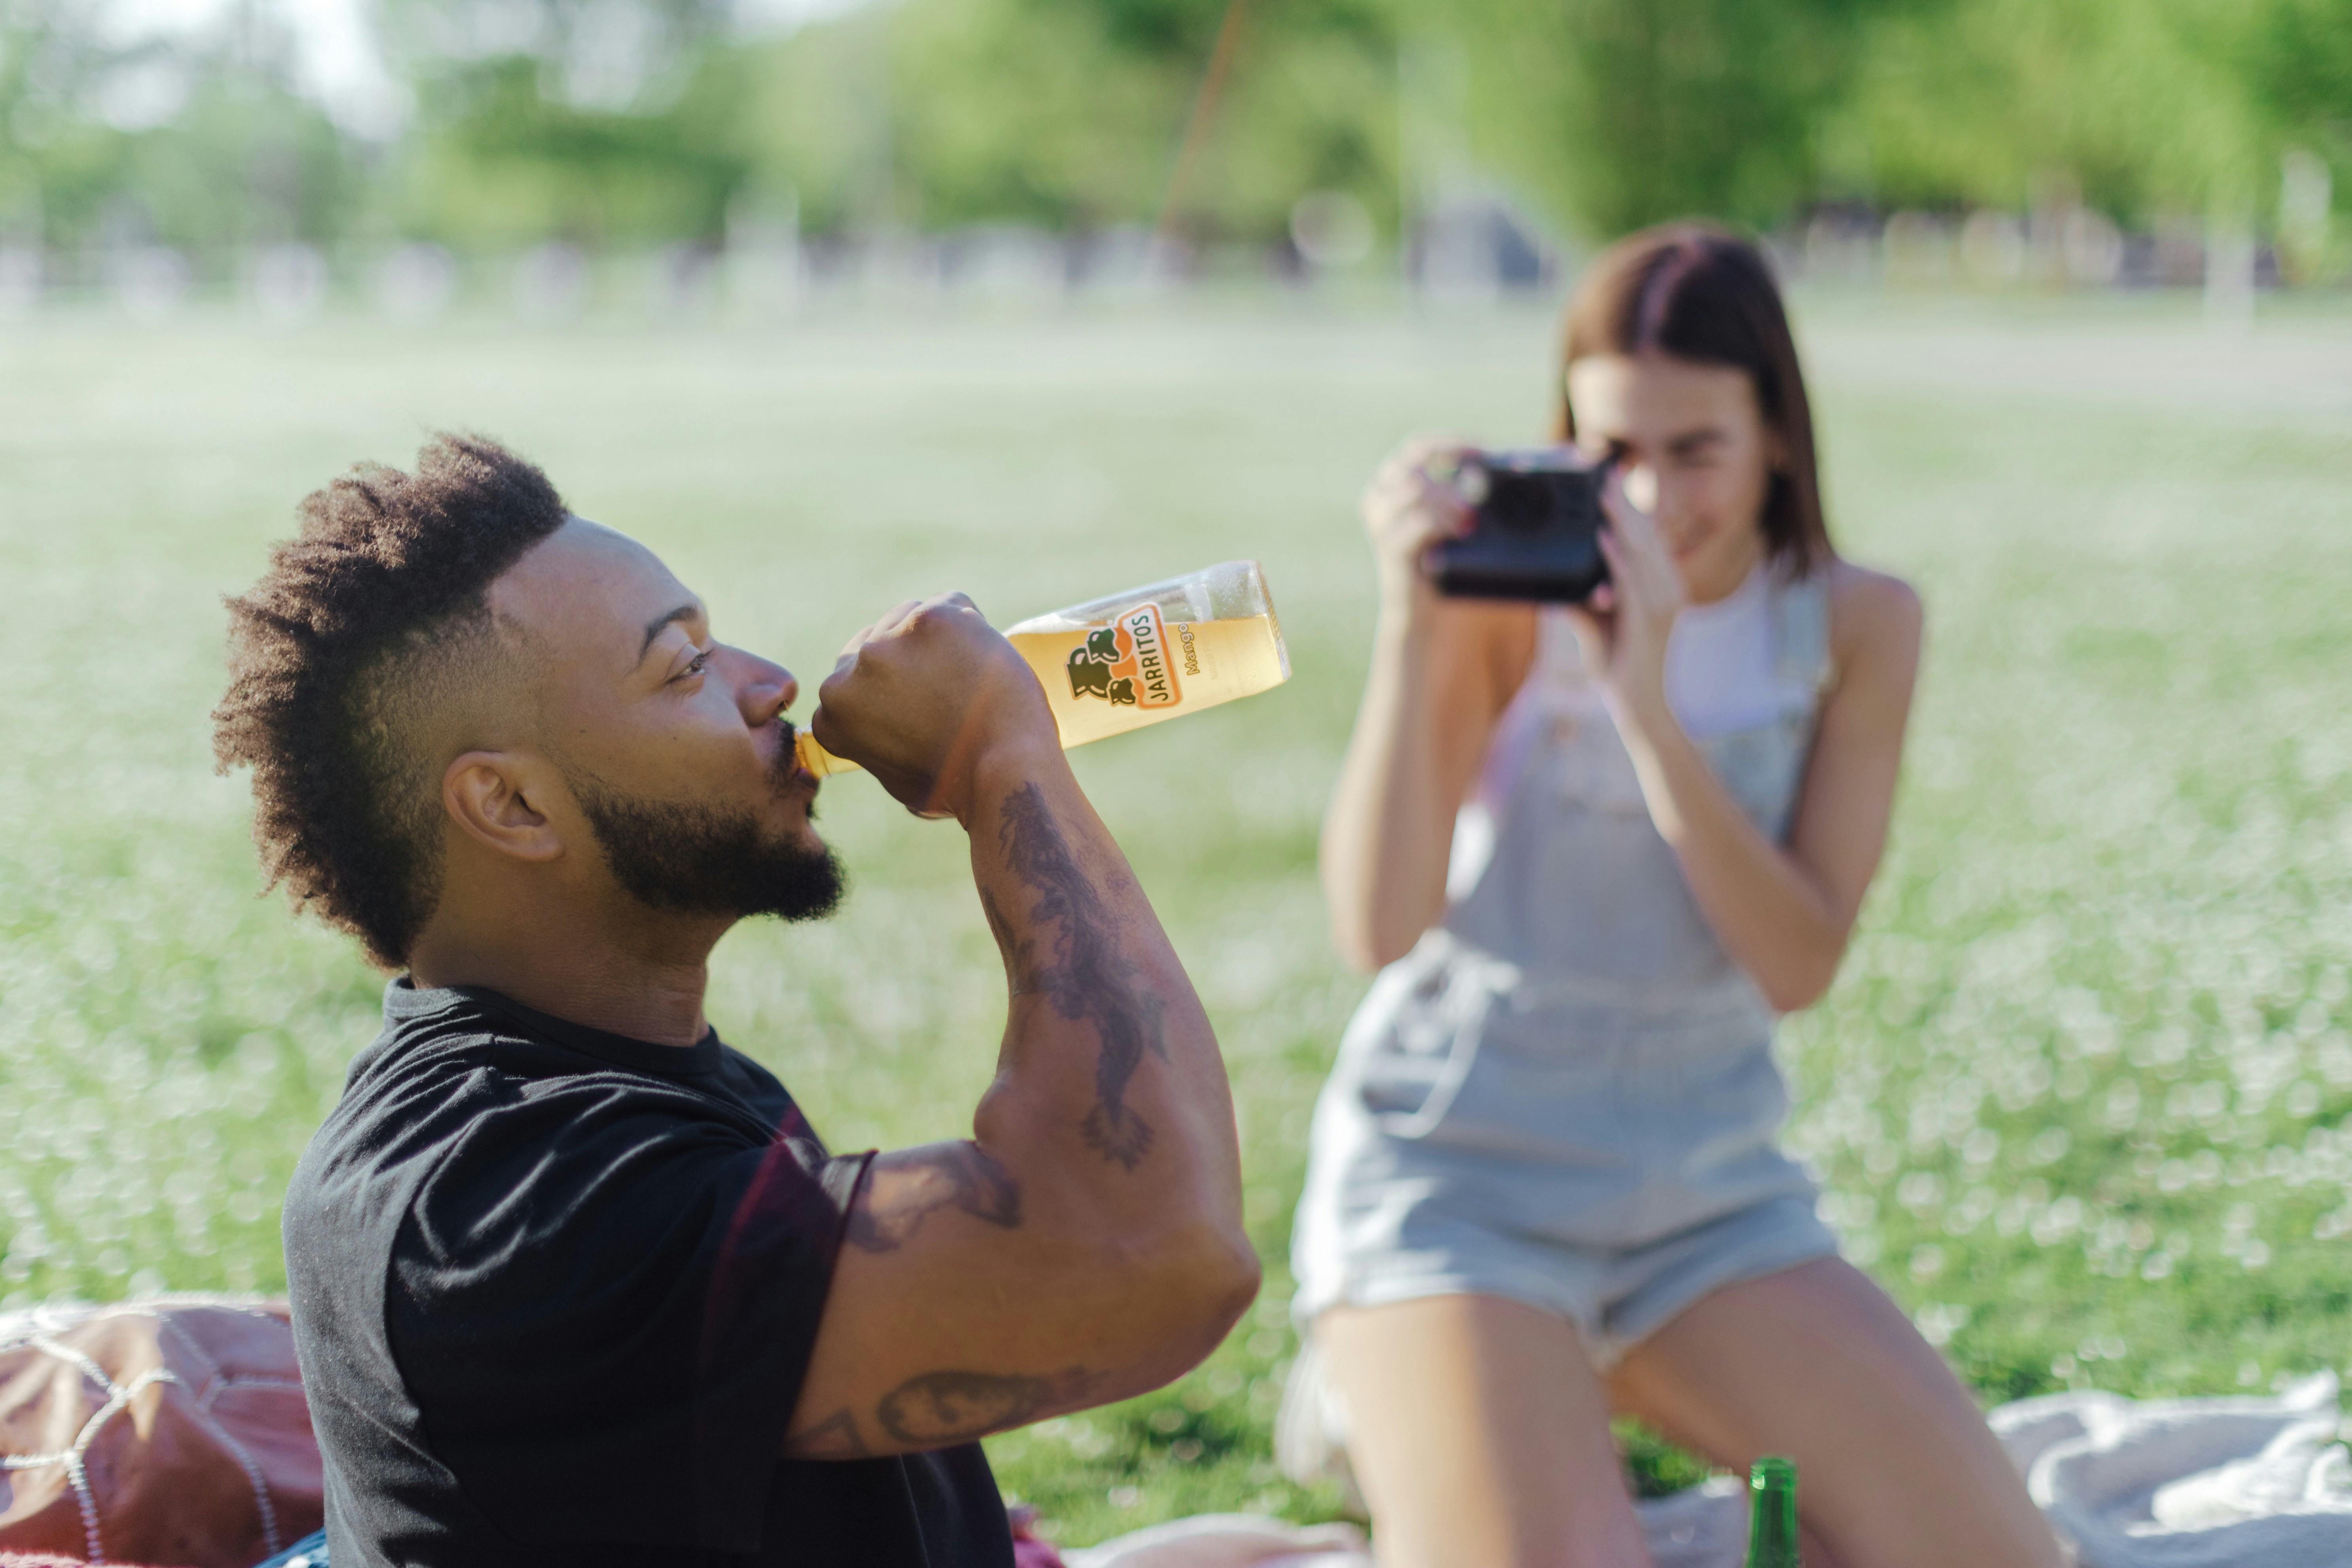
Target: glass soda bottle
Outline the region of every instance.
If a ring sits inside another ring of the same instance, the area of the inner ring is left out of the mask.
[[[1258,563],[1238,560],[1033,617],[1008,628],[1005,635],[1028,662],[1045,691],[1066,749],[1261,692],[1289,679],[1291,671],[1282,635]],[[800,763],[820,778],[852,770],[857,765],[832,755],[804,729],[796,738]]]
[[[1750,1469],[1751,1526],[1745,1568],[1801,1568],[1796,1496],[1796,1463],[1784,1457],[1759,1458]]]

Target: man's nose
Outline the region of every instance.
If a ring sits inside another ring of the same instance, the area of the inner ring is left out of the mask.
[[[756,728],[766,723],[789,708],[798,695],[798,682],[787,668],[770,661],[736,650],[743,668],[737,682],[738,704],[748,725]]]

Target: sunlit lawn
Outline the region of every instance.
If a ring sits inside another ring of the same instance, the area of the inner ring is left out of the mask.
[[[1541,426],[1549,324],[1538,313],[1442,317],[1260,300],[1122,312],[921,313],[763,325],[611,323],[554,333],[479,319],[415,332],[353,321],[278,335],[206,317],[155,328],[73,315],[0,329],[0,1305],[158,1289],[279,1289],[277,1205],[293,1161],[373,1025],[379,981],[345,944],[256,898],[242,782],[211,776],[205,713],[219,686],[220,593],[248,581],[301,493],[362,455],[403,463],[436,425],[493,432],[546,463],[577,510],[645,537],[711,601],[720,632],[816,675],[860,621],[904,595],[961,585],[1002,619],[1238,554],[1265,561],[1299,674],[1278,693],[1083,753],[1079,771],[1135,860],[1217,1019],[1240,1092],[1253,1229],[1269,1266],[1261,1304],[1208,1365],[1162,1394],[992,1443],[1003,1478],[1075,1542],[1203,1509],[1328,1510],[1275,1479],[1267,1434],[1291,1336],[1284,1254],[1312,1096],[1360,986],[1328,951],[1312,871],[1314,832],[1360,679],[1370,585],[1352,509],[1364,472],[1396,437],[1422,426],[1522,441]],[[1948,1347],[1990,1402],[2064,1385],[2215,1393],[2345,1362],[2352,1320],[2352,310],[2287,307],[2242,342],[2161,300],[2083,305],[1843,299],[1801,301],[1841,536],[1853,553],[1913,575],[1931,605],[1931,653],[1893,852],[1839,988],[1785,1039],[1801,1103],[1790,1137],[1819,1170],[1846,1242]],[[1003,990],[952,830],[910,821],[855,778],[828,787],[825,821],[858,878],[847,912],[825,929],[741,931],[719,952],[711,1013],[724,1034],[776,1068],[839,1147],[955,1134],[990,1070]]]

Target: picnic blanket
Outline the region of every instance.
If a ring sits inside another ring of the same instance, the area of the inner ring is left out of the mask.
[[[2352,1458],[2336,1439],[2343,1425],[2338,1378],[2324,1372],[2296,1382],[2275,1395],[2136,1401],[2099,1391],[2062,1394],[2010,1404],[1990,1413],[1990,1423],[2028,1479],[2029,1490],[2073,1550],[2079,1568],[2352,1568]],[[1244,1516],[1207,1516],[1146,1529],[1090,1549],[1065,1551],[1068,1568],[1375,1568],[1361,1535],[1347,1526],[1295,1527]],[[1746,1488],[1734,1479],[1718,1478],[1692,1489],[1637,1504],[1656,1568],[1739,1568],[1748,1521]]]
[[[282,1303],[247,1299],[183,1297],[0,1313],[0,1565],[62,1563],[165,1563],[180,1568],[245,1568],[318,1526],[320,1480]],[[2087,1568],[2352,1568],[2352,1458],[2336,1440],[2343,1423],[2337,1377],[2322,1372],[2272,1395],[2140,1401],[2093,1391],[2050,1395],[1998,1407],[1989,1420],[2027,1477],[2031,1492]],[[1347,1523],[1303,1527],[1250,1515],[1206,1515],[1158,1525],[1062,1555],[1068,1568],[1373,1568],[1363,1533]],[[1738,1481],[1725,1478],[1638,1506],[1657,1568],[1738,1568],[1744,1552],[1748,1502]],[[1049,1548],[1023,1543],[1040,1563],[1051,1563]]]

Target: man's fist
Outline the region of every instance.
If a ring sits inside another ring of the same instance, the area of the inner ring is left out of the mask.
[[[809,729],[825,749],[868,770],[896,799],[920,815],[967,817],[973,768],[983,752],[1006,746],[1059,749],[1057,731],[1042,689],[1025,661],[964,595],[956,593],[901,604],[849,639],[831,675],[823,682]]]

